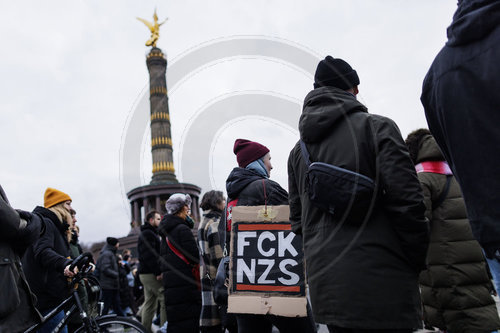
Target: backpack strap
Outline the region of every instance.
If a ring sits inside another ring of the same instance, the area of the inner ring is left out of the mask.
[[[301,140],[299,140],[300,144],[301,151],[304,161],[308,167],[311,164],[310,157],[309,153],[304,142]]]
[[[447,175],[446,183],[442,192],[438,199],[434,202],[433,203],[433,209],[437,208],[438,207],[443,203],[447,196],[448,195],[452,177],[452,175]]]

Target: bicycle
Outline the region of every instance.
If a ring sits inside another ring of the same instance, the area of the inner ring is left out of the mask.
[[[87,252],[82,254],[73,261],[70,267],[71,272],[77,266],[78,272],[72,279],[69,286],[73,293],[42,319],[41,323],[33,326],[23,333],[34,333],[39,329],[48,321],[63,310],[64,312],[64,317],[57,325],[52,333],[59,333],[67,323],[70,317],[75,314],[78,313],[84,324],[74,332],[77,333],[112,333],[116,332],[139,333],[145,333],[147,332],[140,322],[132,319],[115,315],[98,315],[94,317],[89,316],[87,312],[83,307],[77,291],[79,283],[84,279],[92,281],[95,292],[100,294],[100,288],[99,283],[95,277],[91,274],[92,267],[90,264],[93,255]]]

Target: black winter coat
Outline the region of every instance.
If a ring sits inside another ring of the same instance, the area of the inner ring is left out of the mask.
[[[48,209],[39,206],[34,209],[33,213],[41,218],[45,230],[37,242],[32,245],[25,253],[22,260],[26,276],[30,285],[38,300],[37,307],[41,312],[54,308],[70,295],[70,291],[67,279],[64,275],[64,268],[71,263],[69,244],[67,240],[66,233],[68,226],[67,222],[61,223],[56,215]]]
[[[500,2],[496,0],[462,0],[456,12],[452,23],[448,30],[448,41],[435,59],[424,80],[421,100],[424,107],[430,130],[435,138],[461,187],[473,233],[487,253],[491,253],[500,248],[500,190],[500,173],[498,172],[500,139],[498,132],[500,99]]]
[[[358,172],[375,180],[379,194],[375,198],[374,210],[366,213],[366,220],[343,222],[336,216],[325,213],[311,204],[305,188],[307,166],[302,157],[299,143],[291,151],[288,163],[290,203],[292,230],[302,233],[306,267],[314,316],[317,322],[348,328],[377,329],[415,328],[421,326],[421,311],[418,284],[418,273],[424,266],[429,237],[422,192],[405,144],[397,127],[393,121],[384,117],[367,113],[367,109],[350,93],[331,87],[323,87],[314,90],[307,95],[299,125],[300,134],[307,147],[313,161],[320,161]]]
[[[141,231],[138,242],[138,256],[140,264],[138,271],[139,274],[153,274],[157,276],[161,274],[159,263],[160,251],[160,238],[158,234],[157,228],[146,222],[145,224],[141,226]]]
[[[174,215],[165,215],[162,220],[159,227],[159,232],[161,236],[161,267],[163,274],[163,283],[165,291],[165,298],[168,327],[169,333],[182,333],[199,332],[199,321],[201,309],[201,294],[194,280],[190,266],[177,256],[168,246],[166,242],[166,236],[176,249],[180,251],[189,262],[193,264],[199,264],[199,255],[197,245],[189,225],[184,219]]]
[[[0,185],[0,283],[2,290],[2,295],[0,298],[0,332],[22,332],[31,326],[37,324],[41,318],[40,314],[35,307],[35,298],[31,291],[23,271],[20,258],[28,246],[37,240],[39,236],[41,227],[41,221],[38,216],[34,215],[29,221],[22,222],[17,212],[10,206],[6,196]]]
[[[236,167],[231,172],[226,181],[226,188],[228,195],[228,202],[238,199],[236,206],[253,206],[264,205],[267,197],[267,205],[288,205],[288,193],[278,183],[263,176],[253,171],[242,168]],[[230,232],[227,232],[226,219],[226,213],[224,212],[221,222],[218,228],[221,239],[222,249],[225,243],[230,241]],[[264,184],[265,190],[266,195],[264,195]]]
[[[130,268],[126,265],[122,263],[118,263],[119,271],[119,289],[120,305],[122,309],[126,309],[128,307],[132,304],[130,288],[128,282],[128,278],[127,276],[130,271]]]
[[[117,248],[111,245],[106,244],[101,251],[96,265],[99,272],[99,281],[102,289],[113,290],[119,290],[119,274],[118,259],[116,255]]]

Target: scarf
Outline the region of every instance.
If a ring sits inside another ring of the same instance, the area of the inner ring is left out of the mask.
[[[426,161],[428,162],[423,162],[416,165],[415,168],[417,173],[425,172],[441,174],[446,175],[452,175],[452,172],[447,162],[443,161]]]
[[[245,169],[247,169],[255,172],[258,174],[267,178],[269,177],[269,175],[262,159],[258,159],[247,165]]]

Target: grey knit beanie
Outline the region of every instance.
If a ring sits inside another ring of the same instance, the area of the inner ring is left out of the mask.
[[[182,207],[187,205],[189,207],[191,206],[192,200],[189,194],[177,193],[175,193],[170,196],[166,203],[166,209],[168,214],[174,214],[178,212],[182,209]]]

